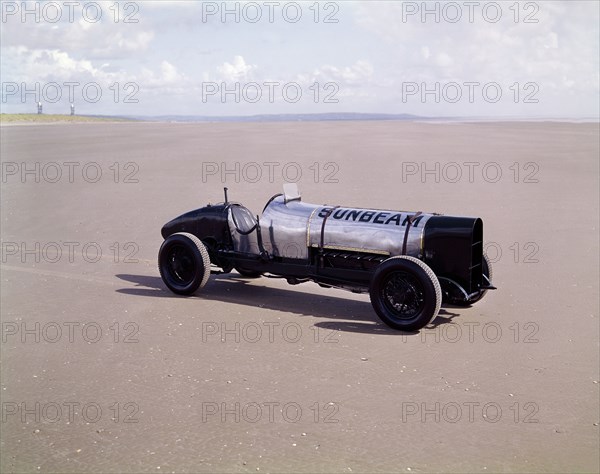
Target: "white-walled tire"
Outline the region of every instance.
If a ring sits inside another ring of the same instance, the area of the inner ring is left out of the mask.
[[[370,286],[370,292],[371,302],[377,314],[385,324],[395,329],[405,331],[417,331],[431,322],[437,315],[440,309],[442,298],[441,287],[435,274],[428,265],[416,258],[407,256],[399,256],[389,258],[380,264],[375,271]]]
[[[205,286],[209,278],[211,265],[209,254],[204,244],[194,235],[187,233],[176,233],[169,236],[163,243],[159,251],[158,264],[161,277],[166,286],[176,294],[190,295],[199,289]]]

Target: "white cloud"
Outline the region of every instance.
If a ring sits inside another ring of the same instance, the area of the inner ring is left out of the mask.
[[[18,15],[8,17],[2,25],[2,47],[23,46],[32,49],[57,49],[67,52],[73,56],[84,57],[88,59],[100,58],[119,59],[130,57],[132,53],[140,53],[148,50],[155,36],[155,32],[150,28],[142,23],[124,23],[122,17],[117,23],[111,15],[110,4],[105,4],[100,22],[91,22],[84,19],[81,14],[74,14],[71,22],[67,11],[64,11],[60,21],[55,23],[45,21],[42,15],[40,23],[36,22],[33,16],[27,17],[24,23]]]
[[[180,94],[186,92],[191,85],[190,79],[184,74],[180,72],[174,65],[164,59],[160,64],[159,71],[155,71],[145,68],[142,70],[140,75],[133,78],[140,86],[141,90],[146,90],[150,89],[159,94],[174,93]]]
[[[598,113],[597,103],[599,96],[599,48],[598,7],[596,2],[531,2],[529,7],[519,2],[519,21],[515,22],[513,4],[501,2],[502,18],[496,24],[485,20],[481,13],[481,5],[475,13],[473,22],[469,22],[465,6],[462,21],[455,23],[445,21],[443,14],[437,24],[431,14],[424,23],[420,14],[406,17],[406,5],[401,2],[378,2],[376,6],[371,3],[357,4],[355,11],[356,22],[367,34],[376,36],[381,42],[380,64],[376,63],[378,72],[386,75],[394,85],[390,93],[400,90],[402,83],[409,81],[431,84],[453,81],[460,83],[473,81],[481,83],[496,82],[502,85],[507,105],[511,98],[511,84],[533,82],[539,86],[539,105],[528,107],[533,114],[558,115],[566,108],[573,110],[572,94],[578,95],[580,103],[589,103],[582,115]],[[445,104],[446,110],[464,112],[460,105]],[[422,2],[411,2],[411,8],[422,8]],[[538,20],[533,23],[525,23],[528,14],[528,19]],[[443,7],[444,2],[434,2]]]
[[[373,66],[367,60],[358,60],[352,66],[339,67],[332,65],[325,65],[315,70],[313,74],[315,80],[327,81],[340,83],[340,85],[347,86],[365,86],[370,82],[373,76]]]
[[[449,67],[453,65],[454,61],[451,56],[444,52],[442,52],[438,54],[437,53],[435,61],[436,65],[440,66],[441,67]]]
[[[252,64],[247,64],[243,57],[237,54],[234,58],[232,63],[226,62],[217,67],[217,71],[220,75],[221,79],[227,82],[246,82],[252,79],[253,73],[257,68],[257,66]]]
[[[274,23],[251,24],[243,21],[236,23],[231,15],[226,23],[218,14],[203,22],[201,2],[182,1],[130,2],[140,7],[135,16],[139,23],[123,23],[125,3],[119,2],[120,22],[113,21],[115,2],[99,2],[103,12],[102,20],[96,23],[82,20],[80,11],[73,22],[63,20],[56,23],[28,21],[23,23],[17,15],[2,23],[2,81],[31,82],[67,81],[98,82],[105,88],[116,82],[138,84],[148,114],[166,113],[163,107],[181,107],[176,113],[195,113],[199,106],[207,113],[236,114],[235,102],[225,111],[221,102],[200,105],[202,82],[233,83],[296,82],[304,88],[306,101],[312,101],[315,84],[335,83],[339,88],[340,107],[347,111],[398,112],[456,115],[485,113],[473,107],[466,109],[460,104],[439,103],[434,110],[424,110],[419,103],[412,111],[399,99],[403,83],[497,82],[503,85],[504,98],[516,111],[509,87],[515,83],[533,82],[539,85],[540,104],[528,106],[528,113],[553,116],[564,112],[583,115],[598,114],[599,86],[599,22],[597,2],[519,2],[520,19],[515,23],[513,2],[500,2],[504,16],[497,24],[485,21],[481,14],[482,3],[476,8],[474,22],[468,22],[465,2],[457,2],[463,9],[463,18],[457,23],[430,20],[423,24],[419,14],[403,18],[403,2],[339,2],[338,24],[313,23],[310,4],[303,4],[304,20],[296,24],[283,21],[279,12]],[[290,111],[279,95],[275,103],[245,104],[252,111],[260,105],[266,114]],[[330,111],[334,105],[322,103],[327,91],[321,90],[319,101],[309,104],[314,111]],[[537,6],[536,23],[524,23],[526,14],[534,10],[524,5]],[[411,8],[422,8],[422,2],[410,2]],[[431,1],[441,8],[449,3]],[[489,109],[491,115],[500,108]]]
[[[85,59],[79,60],[72,57],[66,52],[55,49],[30,49],[24,46],[4,48],[2,59],[9,71],[5,71],[4,75],[7,80],[18,82],[33,83],[37,82],[89,80],[101,80],[106,78],[101,68],[94,67],[91,61]]]

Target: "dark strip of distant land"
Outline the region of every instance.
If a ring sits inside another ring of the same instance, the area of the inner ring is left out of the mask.
[[[320,113],[316,114],[268,114],[245,116],[216,116],[182,115],[138,116],[123,116],[122,118],[151,122],[273,122],[308,122],[331,121],[405,121],[428,122],[534,122],[599,122],[597,117],[574,118],[546,117],[477,117],[443,116],[434,117],[403,114],[357,113]]]
[[[128,116],[127,118],[146,121],[175,122],[282,122],[305,121],[369,121],[392,120],[403,120],[407,121],[422,120],[437,120],[432,117],[424,117],[407,114],[381,114],[359,113],[321,113],[319,114],[269,114],[245,116],[214,116],[180,115],[140,116]],[[445,116],[444,120],[453,120],[457,118],[446,118]]]

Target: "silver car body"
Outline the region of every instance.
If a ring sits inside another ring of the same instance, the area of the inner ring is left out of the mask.
[[[266,207],[260,219],[260,225],[264,248],[270,255],[289,258],[308,259],[308,247],[345,251],[393,256],[405,254],[419,258],[422,254],[423,233],[426,223],[432,215],[402,211],[349,208],[303,203],[298,197],[290,200],[284,195],[273,198]],[[259,253],[258,239],[255,231],[245,235],[238,231],[230,210],[228,217],[235,250],[247,253]],[[402,252],[406,235],[406,251]]]

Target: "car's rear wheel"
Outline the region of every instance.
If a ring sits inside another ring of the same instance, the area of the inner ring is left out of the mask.
[[[163,281],[170,290],[177,294],[190,295],[206,284],[210,275],[210,257],[204,244],[194,235],[187,233],[176,233],[168,237],[161,246],[158,259],[160,275]]]
[[[441,290],[438,279],[430,267],[416,258],[407,256],[400,256],[387,259],[377,267],[370,284],[370,296],[373,307],[378,315],[385,324],[395,329],[406,331],[416,331],[430,323],[438,314],[442,298]]]

